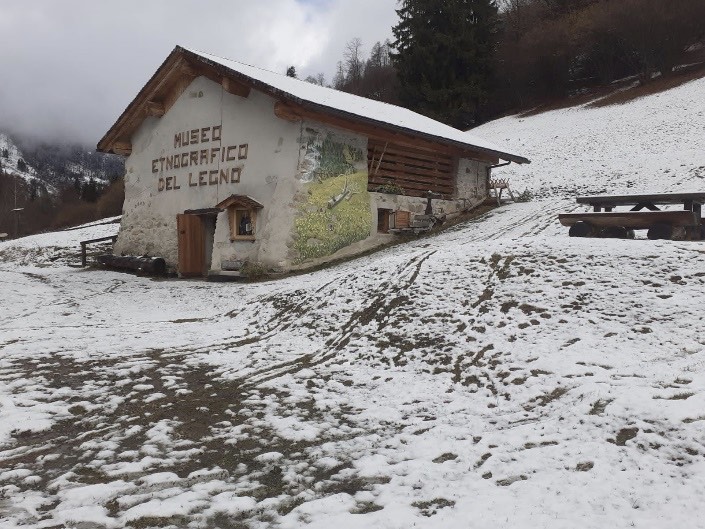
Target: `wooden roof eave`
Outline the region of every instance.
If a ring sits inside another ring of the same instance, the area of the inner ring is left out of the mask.
[[[150,113],[150,103],[154,95],[165,83],[169,82],[171,75],[179,66],[183,66],[182,51],[178,46],[170,54],[138,93],[133,100],[126,108],[113,125],[98,143],[97,148],[99,152],[118,154],[130,154],[123,151],[130,150],[130,136],[134,131],[130,126]]]

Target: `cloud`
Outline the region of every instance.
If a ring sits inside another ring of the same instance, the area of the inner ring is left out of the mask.
[[[323,72],[330,81],[337,61],[341,59],[345,43],[354,37],[361,37],[368,52],[373,42],[391,37],[391,27],[396,22],[395,0],[269,0],[258,2],[247,0],[123,0],[119,3],[97,2],[90,0],[4,0],[0,22],[0,130],[6,129],[41,139],[63,139],[95,145],[174,47],[178,44],[283,73],[288,65],[294,65],[301,76]]]

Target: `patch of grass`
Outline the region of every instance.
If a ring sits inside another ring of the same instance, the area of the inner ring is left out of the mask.
[[[695,394],[696,393],[690,392],[682,392],[684,393],[679,393],[669,397],[664,397],[654,396],[653,398],[656,400],[685,400],[689,398]]]
[[[240,270],[241,275],[242,275],[251,281],[255,281],[264,279],[268,277],[268,270],[262,263],[246,261]]]
[[[181,516],[162,517],[150,516],[148,517],[144,517],[128,522],[127,526],[136,529],[148,529],[162,527],[177,526],[184,526],[188,521],[185,517]]]
[[[432,460],[432,462],[438,464],[457,459],[459,457],[455,454],[451,453],[445,453],[441,455]]]
[[[525,449],[531,449],[539,447],[554,446],[558,445],[558,441],[543,441],[545,442],[537,443],[531,442],[525,443],[524,448]]]
[[[355,508],[351,510],[351,514],[365,514],[375,512],[383,509],[383,507],[373,502],[365,502],[357,504]]]
[[[484,464],[492,455],[490,452],[483,454],[479,460],[475,463],[474,468],[475,469],[477,469],[484,465]]]
[[[594,402],[588,414],[591,415],[600,415],[605,412],[606,407],[613,401],[609,400],[601,400],[601,399]]]
[[[429,501],[419,502],[415,502],[411,504],[420,510],[423,516],[430,517],[436,514],[441,509],[455,506],[455,501],[442,498],[437,498]]]
[[[609,440],[607,441],[612,442],[618,446],[625,446],[626,442],[636,437],[639,431],[639,427],[633,427],[631,428],[623,428],[618,432],[615,440]]]
[[[523,481],[528,479],[528,477],[524,475],[520,475],[518,476],[514,476],[507,478],[499,480],[495,483],[499,486],[509,486],[518,481]]]
[[[523,203],[532,201],[534,197],[534,195],[530,190],[526,189],[521,193],[515,196],[514,202],[515,201],[516,202]]]
[[[550,403],[557,400],[563,396],[564,394],[568,392],[568,388],[558,387],[551,392],[543,395],[535,399],[538,406],[544,407]]]

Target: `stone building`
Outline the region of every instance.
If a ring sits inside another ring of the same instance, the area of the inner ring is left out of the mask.
[[[123,217],[114,253],[163,257],[169,267],[185,277],[235,272],[247,262],[278,270],[303,268],[345,255],[352,255],[388,241],[393,231],[409,229],[422,221],[431,195],[434,215],[454,215],[470,209],[485,201],[490,168],[501,161],[527,163],[527,158],[502,151],[488,142],[405,109],[326,88],[211,55],[176,47],[98,144],[98,151],[127,155]]]

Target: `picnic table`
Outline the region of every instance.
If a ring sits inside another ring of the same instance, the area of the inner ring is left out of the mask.
[[[634,238],[634,230],[647,229],[648,239],[697,240],[705,239],[705,227],[702,221],[702,206],[705,202],[705,193],[665,193],[661,194],[605,195],[576,197],[577,204],[592,206],[593,212],[573,213],[559,213],[559,223],[570,228],[569,235],[576,237],[609,237]],[[663,206],[681,206],[683,209],[662,209]],[[616,208],[631,207],[631,209],[616,210]]]

